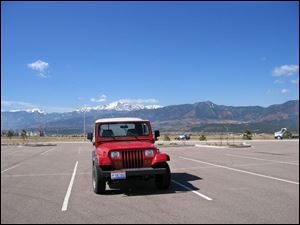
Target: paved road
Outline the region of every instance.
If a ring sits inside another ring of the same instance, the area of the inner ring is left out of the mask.
[[[91,157],[92,145],[88,143],[59,143],[54,146],[33,147],[1,146],[1,223],[294,223],[299,224],[299,141],[275,141],[255,141],[249,142],[253,147],[240,149],[196,147],[160,147],[162,151],[167,152],[171,158],[170,165],[172,172],[172,183],[169,191],[157,191],[152,180],[144,181],[123,182],[114,186],[104,195],[97,195],[93,193],[91,185]]]

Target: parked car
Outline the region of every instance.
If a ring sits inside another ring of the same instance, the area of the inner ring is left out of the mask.
[[[175,136],[175,140],[189,140],[190,139],[190,135],[186,134],[182,134],[184,135],[180,135],[176,137]]]

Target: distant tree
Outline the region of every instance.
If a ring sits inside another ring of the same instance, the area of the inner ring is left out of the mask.
[[[283,138],[286,139],[292,139],[292,133],[288,130],[284,133]]]
[[[164,135],[163,140],[166,141],[170,141],[170,139],[168,135]]]
[[[243,135],[243,139],[250,140],[252,139],[252,132],[250,130],[246,130],[244,134]]]
[[[21,133],[21,136],[24,141],[25,141],[25,140],[27,137],[27,133],[25,129],[23,129]]]
[[[10,130],[7,132],[7,136],[11,141],[12,136],[14,136],[14,132]]]
[[[202,134],[199,138],[200,141],[206,141],[207,140],[206,136]]]
[[[45,136],[45,134],[43,130],[39,130],[39,135],[40,137]]]

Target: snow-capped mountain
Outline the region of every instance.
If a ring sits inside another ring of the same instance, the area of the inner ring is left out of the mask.
[[[36,113],[34,112],[39,113],[43,113],[44,114],[46,113],[42,110],[38,108],[32,108],[34,109],[20,110],[16,109],[18,110],[8,110],[8,112],[23,112],[23,111],[31,113]]]
[[[83,107],[76,110],[78,112],[88,112],[92,110],[98,110],[98,111],[103,110],[110,111],[108,110],[123,111],[132,111],[146,109],[153,109],[162,108],[162,106],[158,105],[148,105],[134,104],[129,104],[125,102],[120,101],[116,101],[106,105],[101,105],[93,107]]]
[[[292,100],[281,104],[273,105],[268,107],[254,106],[232,106],[218,105],[208,101],[204,102],[198,102],[191,104],[172,105],[162,107],[154,105],[131,105],[126,102],[119,101],[108,104],[95,107],[85,107],[72,112],[56,113],[41,113],[42,111],[38,109],[33,109],[29,111],[1,112],[1,130],[7,130],[11,129],[20,130],[24,129],[35,130],[42,126],[47,134],[82,134],[84,121],[88,132],[93,129],[95,120],[101,118],[124,117],[136,117],[150,120],[155,128],[166,131],[178,131],[189,130],[195,132],[228,132],[227,128],[232,132],[243,132],[247,129],[263,132],[267,132],[271,133],[285,126],[294,131],[299,131],[299,100]],[[224,127],[225,123],[230,127]]]
[[[32,113],[36,112],[39,113],[46,113],[44,111],[38,108],[32,108],[34,109],[29,109],[25,111],[27,112],[31,112]]]

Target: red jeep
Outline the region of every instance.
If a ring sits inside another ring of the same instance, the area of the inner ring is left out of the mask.
[[[106,182],[110,183],[115,181],[127,179],[134,177],[150,178],[154,176],[156,185],[158,189],[168,189],[170,184],[170,170],[167,163],[170,159],[168,155],[160,152],[158,148],[155,147],[154,143],[158,136],[160,135],[158,129],[154,133],[154,139],[153,136],[151,126],[149,121],[138,118],[108,118],[104,119],[100,119],[95,122],[95,128],[94,133],[89,133],[87,138],[91,140],[95,146],[95,149],[92,153],[92,179],[93,189],[95,193],[100,194],[105,192]]]

